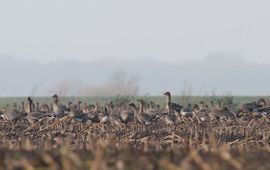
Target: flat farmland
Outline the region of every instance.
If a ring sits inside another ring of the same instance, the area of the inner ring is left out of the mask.
[[[41,169],[50,169],[54,170],[63,169],[92,169],[97,170],[101,169],[132,170],[140,169],[151,170],[160,169],[165,170],[184,169],[199,170],[234,169],[238,170],[245,169],[270,169],[269,159],[270,155],[270,116],[267,114],[261,115],[250,113],[244,113],[235,118],[221,119],[207,119],[202,121],[193,117],[186,117],[172,124],[168,124],[162,117],[150,123],[129,122],[116,124],[111,118],[108,122],[80,121],[74,116],[68,115],[60,118],[56,117],[44,117],[34,122],[30,122],[27,116],[23,116],[19,119],[15,121],[0,120],[0,168],[5,169],[24,169],[28,170]],[[116,103],[121,99],[112,97],[79,97],[77,98],[68,97],[60,99],[62,103],[81,101],[90,104],[100,103],[101,111],[110,100]],[[213,100],[227,101],[222,97],[174,97],[173,101],[179,103],[183,102],[183,105],[194,104],[202,102],[207,103]],[[134,102],[141,98],[146,102],[154,101],[153,103],[162,105],[165,101],[164,97],[125,97],[127,103]],[[233,100],[237,110],[244,103],[258,100],[260,97],[234,97]],[[24,98],[0,98],[1,107],[15,103],[19,104],[23,101],[28,101]],[[42,104],[51,102],[51,97],[38,97],[33,100]],[[269,97],[263,97],[267,101]]]

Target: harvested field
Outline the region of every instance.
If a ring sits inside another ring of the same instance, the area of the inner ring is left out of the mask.
[[[172,170],[177,169],[196,169],[200,170],[221,169],[270,169],[270,164],[269,159],[270,155],[269,138],[270,134],[269,117],[265,116],[261,118],[246,116],[245,118],[229,121],[215,120],[203,122],[198,122],[192,119],[188,119],[184,122],[173,125],[166,125],[162,121],[148,125],[144,125],[132,123],[125,125],[102,124],[98,123],[94,124],[81,123],[74,121],[71,117],[66,117],[59,119],[51,119],[45,118],[34,124],[30,125],[27,121],[23,119],[12,125],[8,122],[2,121],[0,125],[1,131],[1,143],[0,164],[2,169],[83,169],[117,169],[121,170],[128,169],[168,169]]]

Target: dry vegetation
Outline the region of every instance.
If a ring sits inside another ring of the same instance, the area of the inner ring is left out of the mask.
[[[270,169],[270,164],[269,159],[270,155],[269,140],[270,133],[269,122],[269,117],[256,118],[250,115],[237,120],[229,121],[224,121],[214,120],[210,122],[205,122],[199,123],[191,119],[176,125],[166,125],[161,122],[148,125],[131,124],[118,126],[110,124],[84,124],[76,122],[68,117],[56,120],[51,120],[46,118],[30,126],[27,121],[21,120],[13,126],[9,123],[2,121],[0,125],[1,131],[1,143],[0,164],[2,169],[25,169],[29,170],[36,169],[91,169],[95,170],[102,169],[117,169],[122,170],[126,169],[130,170],[135,169],[199,169],[203,170],[232,169]]]
[[[127,95],[133,95],[131,96],[137,95],[140,87],[139,88],[139,83],[140,79],[137,75],[133,75],[120,70],[119,71],[113,72],[109,79],[99,84],[86,84],[86,85],[81,82],[77,80],[69,80],[61,81],[53,86],[50,91],[49,89],[48,91],[48,95],[54,94],[55,93],[60,95],[61,96],[96,96],[94,97],[101,96],[106,96]]]

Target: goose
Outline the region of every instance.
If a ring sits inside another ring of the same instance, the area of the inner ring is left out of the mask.
[[[3,119],[4,119],[4,112],[2,108],[0,110],[0,118]]]
[[[255,111],[264,107],[265,103],[266,103],[264,99],[260,98],[262,99],[257,100],[259,101],[250,102],[252,103],[247,103],[242,106],[238,112],[239,113],[247,113]]]
[[[191,116],[192,114],[193,108],[192,110],[192,106],[193,105],[189,104],[188,105],[185,109],[184,107],[182,108],[180,113],[181,113],[182,116]]]
[[[99,118],[99,122],[101,123],[105,123],[109,122],[109,116],[108,109],[106,106],[104,109],[104,112],[100,113]]]
[[[215,109],[209,112],[209,116],[211,120],[218,119],[216,120],[224,119],[228,120],[229,119],[234,119],[236,118],[236,114],[228,109],[227,107],[223,107],[222,109]]]
[[[40,106],[40,110],[38,110],[42,113],[50,113],[49,105],[45,104],[44,104]]]
[[[13,103],[12,107],[15,109],[19,110],[18,107],[17,103]]]
[[[122,120],[122,122],[126,124],[130,122],[134,121],[135,114],[132,108],[131,110],[130,107],[127,109],[121,110],[120,112],[120,116]]]
[[[89,109],[88,116],[90,119],[91,120],[94,122],[98,123],[99,122],[99,118],[98,117],[100,112],[102,112],[98,109],[101,109],[99,107],[99,103],[97,102],[94,108],[94,110],[91,109],[90,111]]]
[[[79,104],[75,105],[70,102],[68,103],[68,107],[71,111],[71,115],[73,116],[74,120],[78,121],[79,122],[84,122],[84,123],[88,121],[91,123],[94,122],[96,123],[99,122],[97,116],[96,112],[92,110],[91,109],[87,104],[88,103],[84,103],[82,107],[81,105],[82,101],[78,101],[78,103]]]
[[[90,116],[93,120],[94,119],[96,115],[92,116],[91,115],[91,110],[89,106],[87,106],[87,103],[84,103],[82,109],[81,108],[81,113],[75,115],[75,113],[74,114],[75,116],[74,117],[75,120],[79,122],[85,122],[89,120],[90,121],[91,121]],[[68,108],[72,111],[73,110],[75,106],[71,103],[73,102],[69,102],[68,104]]]
[[[27,101],[25,109],[25,112],[28,114],[33,111],[34,106],[33,103],[34,102],[28,102],[33,100],[31,99],[33,98],[29,97],[28,96]]]
[[[125,123],[126,124],[134,120],[134,113],[132,109],[123,107],[122,109],[117,109],[119,110],[114,109],[114,105],[112,101],[111,100],[108,106],[108,110],[111,110],[115,114],[117,115],[112,115],[117,117],[115,117],[118,122],[121,121],[121,123]],[[120,118],[119,116],[120,114]]]
[[[111,112],[109,115],[109,121],[114,124],[117,125],[118,125],[122,124],[122,120],[120,115],[119,112]]]
[[[86,104],[88,103],[84,103],[82,107],[82,113],[85,113],[86,114],[90,112],[90,110],[91,110],[89,105]]]
[[[138,113],[136,105],[133,103],[129,103],[128,106],[132,109],[134,113],[134,117],[133,121],[136,123],[138,123],[137,114],[138,114],[137,111]]]
[[[71,101],[70,103],[69,101],[68,106],[66,109],[66,112],[64,113],[69,114],[70,117],[73,117],[82,113],[84,112],[81,110],[81,106],[80,106],[82,102],[80,100],[79,102],[78,100],[77,105],[72,105]],[[70,113],[67,113],[68,112]]]
[[[178,114],[180,114],[183,107],[183,106],[171,102],[171,94],[170,92],[167,92],[163,94],[165,95],[167,99],[166,100],[165,108],[166,108],[167,115],[165,117],[165,122],[168,124],[174,124],[176,122],[177,118],[181,120],[182,119],[181,116],[183,116]],[[179,115],[176,115],[177,114]]]
[[[200,107],[196,104],[195,104],[192,109],[192,114],[193,118],[197,118],[201,120],[199,121],[204,121],[208,119],[209,117],[209,112],[210,112],[209,108],[206,108],[206,107],[202,109],[200,109]]]
[[[27,120],[28,120],[30,124],[32,124],[37,121],[38,121],[43,118],[48,116],[50,115],[45,113],[39,112],[37,112],[32,110],[33,108],[32,109],[33,105],[33,99],[32,101],[31,97],[29,97],[27,98],[28,102],[29,112],[27,114]]]
[[[253,110],[254,111],[260,110],[264,108],[267,108],[268,107],[266,103],[265,99],[261,98],[257,101],[259,107]]]
[[[267,105],[265,100],[262,98],[258,100],[258,102],[261,107],[254,110],[255,114],[257,114],[259,116],[266,115],[270,114],[270,106]]]
[[[150,124],[151,122],[151,118],[148,114],[144,113],[144,101],[141,99],[137,100],[138,103],[139,101],[140,106],[139,111],[140,112],[136,115],[139,122],[139,123],[144,124]]]
[[[78,111],[76,115],[75,111],[74,113],[71,113],[74,115],[73,119],[79,122],[84,122],[88,121],[92,122],[89,116],[91,111],[91,110],[87,105],[87,103],[84,103],[81,109],[81,106],[80,109],[80,114]],[[71,103],[73,102],[69,102],[68,105],[68,107],[71,111],[72,112],[77,109],[77,106],[73,104]],[[77,103],[80,104],[80,102]]]
[[[159,118],[161,116],[166,114],[166,111],[164,109],[160,109],[160,108],[156,106],[154,102],[150,101],[148,105],[147,103],[147,107],[144,108],[144,113],[148,114],[152,119]]]
[[[204,101],[200,101],[199,104],[199,108],[200,110],[204,109]]]
[[[14,107],[6,107],[5,111],[4,112],[1,117],[5,120],[8,121],[12,122],[15,121],[16,121],[24,115],[24,114]]]
[[[174,111],[178,113],[180,113],[182,108],[184,107],[178,104],[174,103],[171,102],[171,93],[170,92],[166,92],[166,93],[163,94],[167,97],[166,104],[166,109],[169,111],[167,112]]]
[[[150,109],[152,109],[156,108],[156,106],[154,102],[152,101],[150,101]]]
[[[259,108],[257,112],[267,115],[270,114],[270,106],[265,106],[267,107],[264,107],[260,109]]]
[[[58,95],[57,96],[56,94],[51,97],[54,99],[53,102],[53,110],[54,116],[55,116],[59,118],[66,116],[67,112],[71,111],[66,107],[62,106],[64,105],[59,104],[59,100]]]
[[[109,120],[110,122],[116,125],[119,125],[123,123],[120,113],[120,111],[115,109],[114,108],[112,102],[108,105],[108,110]]]

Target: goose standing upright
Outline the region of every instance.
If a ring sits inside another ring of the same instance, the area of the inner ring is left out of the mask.
[[[114,124],[117,125],[121,125],[119,124],[123,123],[120,113],[120,111],[116,109],[114,109],[113,104],[111,101],[109,105],[108,104],[108,109],[109,121]]]
[[[166,108],[168,111],[169,112],[174,111],[178,113],[180,113],[182,108],[184,107],[178,104],[174,103],[171,102],[171,94],[170,92],[166,92],[166,93],[163,94],[167,97],[166,104]]]
[[[29,109],[27,115],[27,120],[28,120],[30,124],[32,124],[37,121],[38,121],[43,118],[47,116],[48,116],[48,114],[40,112],[34,111],[33,110],[33,101],[30,96],[29,98],[28,96],[28,107]]]
[[[56,94],[51,97],[54,99],[53,102],[53,112],[56,117],[60,118],[66,116],[64,107],[60,104],[59,105],[59,101],[58,94],[57,96]]]
[[[151,122],[151,118],[148,114],[144,113],[144,101],[142,99],[138,99],[140,100],[136,100],[139,102],[140,106],[139,113],[137,114],[137,118],[140,123],[143,124],[150,124]]]
[[[171,102],[171,93],[169,92],[167,92],[163,94],[167,97],[165,106],[166,108],[167,114],[165,118],[165,122],[168,124],[173,124],[175,123],[177,118],[179,118],[182,122],[182,115],[180,114],[183,107],[183,106]]]

